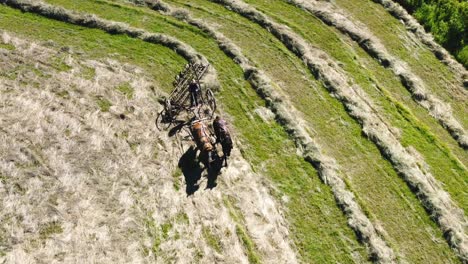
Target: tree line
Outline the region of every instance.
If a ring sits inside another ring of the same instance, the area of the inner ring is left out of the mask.
[[[444,47],[450,52],[463,64],[465,68],[468,68],[468,1],[464,0],[395,0],[400,4],[420,22],[424,26],[426,30],[432,33],[436,41]]]

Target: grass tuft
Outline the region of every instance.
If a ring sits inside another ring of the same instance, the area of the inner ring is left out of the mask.
[[[221,253],[222,251],[222,246],[221,242],[212,232],[209,227],[203,226],[202,231],[203,236],[208,245],[216,251],[216,252]]]
[[[119,91],[129,99],[132,99],[134,95],[134,90],[132,86],[128,83],[124,83],[120,85],[115,88]]]
[[[59,234],[63,232],[63,230],[60,224],[56,222],[50,222],[41,228],[39,232],[40,239],[45,240],[49,238],[53,235],[55,234]]]
[[[254,249],[255,246],[248,236],[243,228],[238,224],[236,226],[236,233],[241,240],[242,244],[247,252],[247,255],[250,263],[261,263],[259,256],[257,254]]]
[[[108,100],[104,98],[100,97],[99,96],[96,100],[96,102],[102,112],[107,112],[109,111],[111,106],[112,106],[112,103]]]
[[[14,45],[6,43],[0,43],[0,49],[13,50],[15,50],[16,49]]]
[[[180,178],[182,175],[182,171],[179,167],[173,172],[172,177],[173,175],[173,185],[175,190],[178,191],[180,190],[181,183],[181,179]]]

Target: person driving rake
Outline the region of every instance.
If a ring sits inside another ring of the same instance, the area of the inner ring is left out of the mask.
[[[197,82],[193,79],[190,84],[188,88],[190,93],[190,99],[191,107],[194,108],[198,106],[198,99],[200,91],[200,88]]]

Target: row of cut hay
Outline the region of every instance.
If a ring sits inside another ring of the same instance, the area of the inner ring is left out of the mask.
[[[372,0],[375,2],[382,5],[388,12],[396,18],[404,22],[405,26],[419,38],[423,44],[425,44],[433,53],[436,57],[450,68],[462,81],[465,87],[468,88],[468,71],[457,61],[441,46],[435,41],[433,37],[430,33],[426,33],[423,27],[418,23],[416,19],[411,16],[402,6],[396,3],[391,0]]]
[[[362,26],[357,25],[344,16],[342,11],[328,3],[312,1],[296,0],[287,0],[291,3],[309,12],[327,24],[335,27],[342,32],[348,35],[355,41],[370,55],[385,67],[389,67],[400,79],[402,83],[412,95],[413,99],[426,109],[432,116],[438,120],[443,127],[447,129],[452,136],[462,148],[468,149],[468,136],[463,126],[453,117],[450,105],[442,101],[434,95],[428,92],[423,81],[410,70],[404,62],[389,54],[378,38],[373,35],[370,31]]]
[[[463,212],[451,199],[449,195],[431,173],[421,165],[425,163],[420,155],[415,155],[415,150],[405,149],[398,139],[397,130],[389,125],[381,118],[372,102],[358,85],[352,84],[352,82],[334,61],[325,53],[311,46],[295,33],[285,26],[274,22],[265,15],[242,1],[234,0],[211,0],[219,3],[266,28],[286,46],[306,63],[311,71],[338,100],[342,102],[349,114],[361,124],[364,133],[380,150],[383,155],[390,161],[397,172],[402,175],[407,184],[412,188],[426,209],[441,228],[447,241],[462,260],[468,261],[468,238],[465,232],[468,224]]]
[[[252,85],[260,96],[266,101],[268,106],[274,113],[278,121],[286,130],[291,136],[302,151],[304,158],[316,168],[323,182],[330,186],[337,202],[348,220],[348,224],[358,235],[363,243],[369,248],[371,256],[377,261],[381,263],[393,263],[395,258],[393,251],[385,242],[379,234],[372,223],[361,209],[354,196],[347,188],[341,177],[339,167],[335,160],[323,154],[320,145],[312,139],[304,129],[305,122],[300,117],[301,114],[272,86],[272,81],[261,71],[255,67],[242,53],[240,48],[222,34],[206,23],[198,19],[192,18],[187,10],[173,8],[169,5],[159,1],[156,9],[152,5],[148,5],[154,9],[163,11],[169,15],[184,19],[187,22],[199,28],[213,37],[217,42],[220,48],[237,63],[241,66],[245,74],[246,78]]]
[[[71,11],[64,8],[37,1],[29,0],[0,0],[0,3],[16,8],[26,12],[32,12],[50,18],[69,23],[86,27],[100,29],[111,34],[124,34],[134,38],[138,38],[146,42],[165,46],[171,49],[190,62],[201,62],[208,65],[207,59],[198,53],[190,46],[171,36],[158,33],[151,33],[137,28],[131,27],[125,23],[106,20],[90,14],[82,14]],[[213,67],[209,67],[209,71],[205,78],[206,85],[213,87],[219,86],[217,79],[217,73]]]
[[[152,9],[164,12],[172,12],[171,7],[167,4],[159,0],[141,0],[143,1],[137,0],[128,0],[131,2],[135,4],[136,5],[147,6]]]

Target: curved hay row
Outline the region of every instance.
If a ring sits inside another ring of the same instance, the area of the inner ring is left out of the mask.
[[[124,34],[132,37],[141,39],[146,42],[165,46],[174,50],[185,59],[191,62],[200,62],[207,63],[206,59],[195,51],[192,47],[170,36],[157,33],[152,33],[139,29],[131,27],[124,23],[105,20],[93,15],[79,15],[73,12],[60,7],[55,6],[40,2],[28,0],[0,0],[0,3],[8,5],[26,12],[32,12],[51,18],[70,23],[87,27],[100,29],[112,34]]]
[[[276,23],[263,14],[242,1],[232,0],[211,0],[224,5],[228,8],[257,23],[268,30],[307,64],[313,74],[324,83],[325,87],[343,103],[349,114],[361,124],[364,132],[370,140],[374,142],[402,176],[409,186],[413,188],[424,206],[429,211],[444,233],[448,242],[462,260],[468,260],[468,238],[465,232],[467,222],[462,210],[452,201],[449,195],[431,173],[420,166],[424,161],[402,146],[394,132],[395,128],[391,127],[380,117],[369,99],[359,86],[350,84],[351,82],[335,62],[331,60],[327,54],[307,44],[301,37],[294,33],[287,27]]]
[[[424,28],[400,5],[390,0],[372,0],[375,2],[382,5],[388,12],[396,18],[402,20],[408,29],[416,35],[421,41],[424,44],[433,52],[435,56],[445,64],[450,67],[455,74],[461,79],[465,87],[468,88],[468,71],[445,50],[444,48],[434,41],[433,36],[430,34],[425,32]]]
[[[404,62],[389,54],[378,38],[373,35],[366,29],[358,26],[342,14],[342,11],[327,2],[322,2],[298,0],[289,0],[287,1],[307,11],[327,24],[335,27],[342,32],[348,35],[355,41],[370,55],[376,59],[379,63],[385,67],[389,67],[400,79],[402,83],[408,90],[412,94],[412,98],[428,111],[432,116],[438,120],[443,127],[447,129],[452,136],[462,148],[468,149],[468,136],[464,128],[455,118],[452,114],[449,104],[442,101],[427,90],[422,80],[409,69]]]
[[[393,251],[379,235],[372,223],[364,213],[355,199],[354,195],[347,189],[335,160],[321,153],[321,146],[311,138],[302,126],[305,122],[301,120],[299,112],[295,110],[276,90],[272,85],[272,81],[262,72],[253,65],[242,53],[241,49],[221,33],[217,32],[214,28],[199,19],[192,18],[187,10],[183,9],[175,8],[161,1],[153,1],[149,0],[144,2],[146,2],[149,7],[155,10],[160,10],[167,14],[183,20],[201,29],[215,39],[222,50],[237,63],[241,66],[248,80],[256,90],[259,95],[266,101],[268,106],[275,114],[277,119],[292,137],[300,148],[303,149],[303,157],[317,169],[322,180],[331,187],[335,198],[337,202],[342,209],[348,220],[349,226],[362,238],[362,242],[366,244],[370,250],[370,254],[380,263],[391,263],[395,261],[395,257]]]

